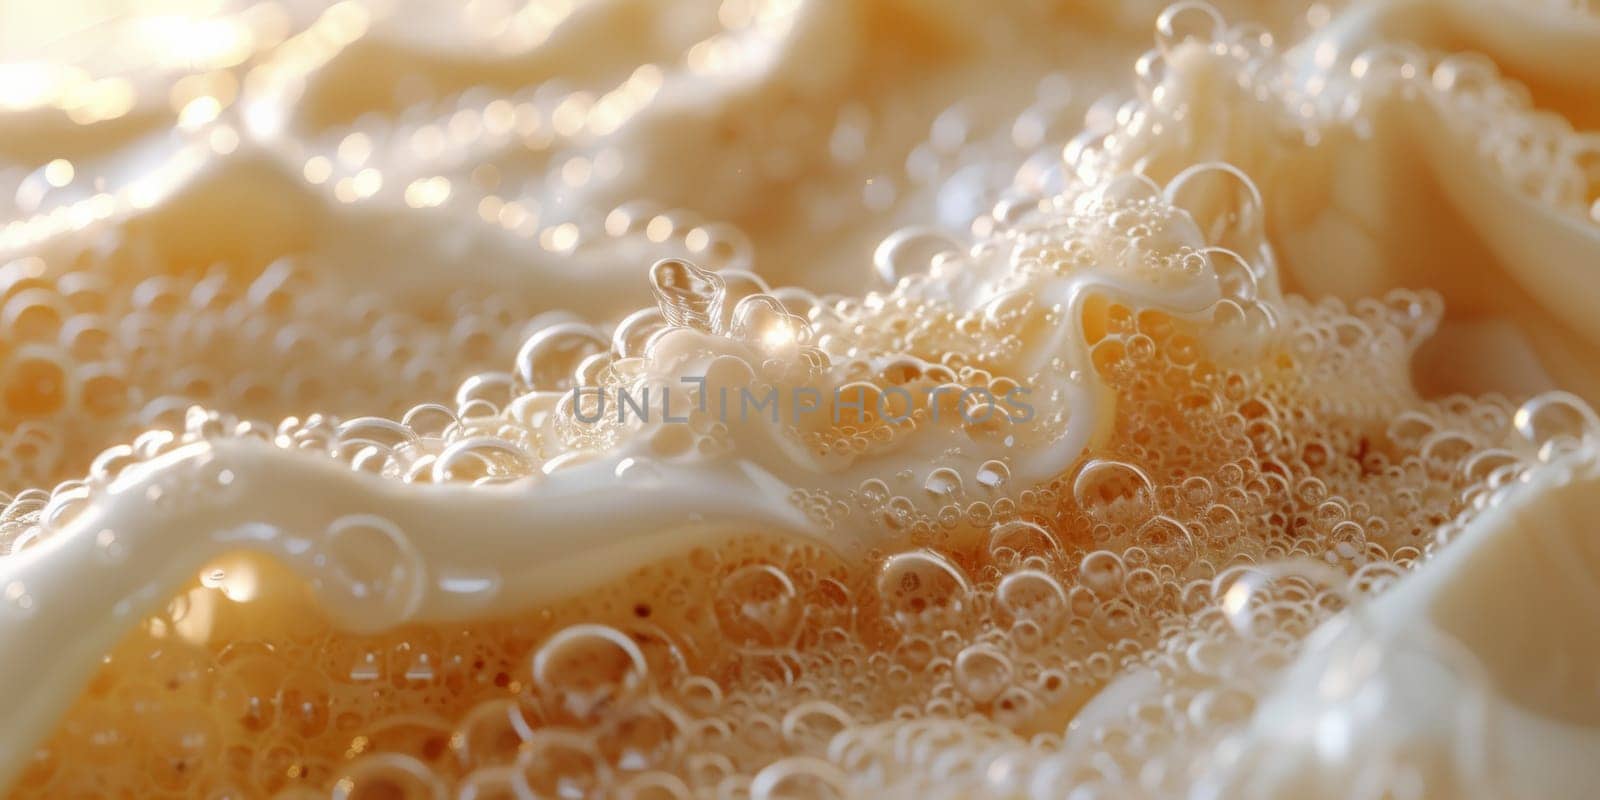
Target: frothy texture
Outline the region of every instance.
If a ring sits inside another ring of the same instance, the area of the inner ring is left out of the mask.
[[[0,776],[17,796],[810,798],[815,797],[1581,797],[1596,781],[1595,620],[1600,558],[1587,529],[1600,457],[1586,269],[1600,255],[1591,98],[1600,24],[1581,10],[1421,2],[1299,13],[1183,4],[1126,12],[861,3],[724,3],[679,10],[622,2],[411,15],[350,2],[316,15],[267,5],[207,22],[230,47],[121,79],[46,65],[0,151],[21,164],[0,272],[0,488],[16,489],[0,518],[0,675],[19,690],[0,699]],[[1071,56],[1053,36],[1088,26],[1103,33]]]

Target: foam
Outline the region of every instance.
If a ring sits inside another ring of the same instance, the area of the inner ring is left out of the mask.
[[[690,173],[706,126],[790,91],[841,122],[799,139],[845,164],[840,184],[883,180],[898,123],[868,143],[852,108],[884,96],[868,77],[891,55],[941,64],[937,43],[1006,41],[1003,26],[944,6],[893,34],[853,4],[811,3],[685,20],[685,68],[610,67],[615,50],[594,53],[596,89],[462,94],[453,107],[336,123],[386,95],[333,102],[335,77],[379,85],[406,38],[367,37],[370,9],[345,3],[273,51],[239,119],[187,125],[149,145],[161,168],[80,192],[96,163],[32,175],[44,211],[3,230],[20,257],[2,268],[7,476],[20,489],[0,516],[0,676],[29,687],[0,699],[0,771],[19,795],[816,797],[871,796],[1326,796],[1582,796],[1594,719],[1578,679],[1594,656],[1562,626],[1512,620],[1588,603],[1596,581],[1580,529],[1600,426],[1577,394],[1432,396],[1413,385],[1414,360],[1456,304],[1501,314],[1556,376],[1577,375],[1589,323],[1574,282],[1596,248],[1569,162],[1530,166],[1494,155],[1537,115],[1515,102],[1522,84],[1551,99],[1583,89],[1526,42],[1583,35],[1542,12],[1510,34],[1443,3],[1349,12],[1281,56],[1268,34],[1183,2],[1156,19],[1156,49],[1136,62],[1136,101],[1095,107],[1063,158],[1026,158],[1070,105],[1044,80],[998,155],[970,141],[981,114],[955,106],[910,151],[1017,173],[997,198],[962,179],[908,193],[940,216],[846,257],[789,257],[837,221],[785,229],[792,208],[724,224],[590,186],[610,146],[675,204],[727,211],[785,179]],[[1396,31],[1463,30],[1527,83],[1474,71],[1465,56],[1365,48]],[[1395,247],[1460,234],[1472,268],[1517,288],[1486,298],[1464,277],[1398,266]],[[698,405],[698,395],[812,391],[815,411],[727,415]],[[555,18],[530,59],[548,58],[631,6],[621,3]],[[654,395],[660,415],[594,416],[575,386]],[[1399,183],[1374,174],[1407,153],[1451,209],[1433,215]],[[555,161],[571,195],[513,194],[502,182]],[[1024,387],[1031,416],[974,415],[968,389],[1003,398]],[[883,282],[850,296],[768,286],[772,278],[825,289],[846,274]],[[982,77],[982,66],[916,85],[931,97]],[[236,242],[190,229],[233,214],[246,226]],[[1450,138],[1487,124],[1483,156]],[[562,218],[561,203],[606,213]]]

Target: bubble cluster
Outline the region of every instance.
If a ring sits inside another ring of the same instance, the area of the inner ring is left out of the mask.
[[[1092,108],[1087,132],[1048,163],[1030,157],[1059,136],[1050,115],[1069,104],[1047,84],[1010,131],[1023,166],[1002,191],[946,195],[971,237],[914,227],[886,239],[871,261],[884,287],[855,298],[773,287],[754,272],[743,233],[644,202],[618,205],[597,228],[562,222],[537,234],[548,251],[572,253],[593,235],[656,248],[637,274],[656,302],[616,320],[586,320],[501,293],[463,291],[405,308],[380,294],[348,296],[293,257],[249,273],[226,265],[191,271],[111,270],[131,253],[64,270],[27,257],[0,266],[0,486],[51,485],[0,496],[0,557],[13,557],[64,531],[121,477],[186,445],[247,438],[357,473],[388,491],[516,492],[614,453],[617,502],[666,475],[743,464],[783,464],[789,509],[826,536],[807,541],[752,525],[552,603],[460,622],[412,622],[430,581],[470,597],[490,592],[495,574],[433,574],[397,515],[342,513],[282,560],[244,553],[220,557],[115,648],[53,732],[27,758],[15,796],[526,798],[1141,797],[1222,796],[1244,729],[1314,630],[1360,625],[1365,605],[1436,554],[1535,470],[1593,458],[1600,421],[1576,395],[1418,397],[1410,360],[1444,315],[1437,293],[1401,290],[1352,302],[1282,294],[1262,195],[1247,169],[1215,161],[1172,163],[1165,136],[1189,114],[1171,71],[1196,48],[1239,69],[1240,90],[1265,102],[1284,76],[1267,32],[1228,24],[1205,3],[1180,2],[1158,17],[1155,49],[1138,63],[1139,99]],[[421,114],[387,136],[345,132],[305,179],[363,197],[396,191],[415,209],[459,202],[466,189],[423,177],[399,187],[361,177],[373,148],[410,148],[442,161],[511,137],[604,135],[645,100],[619,95],[562,95],[534,111],[469,94],[445,119]],[[1515,93],[1454,55],[1428,70],[1406,57],[1367,52],[1350,66],[1369,91],[1391,73],[1490,106]],[[1356,783],[1378,796],[1467,795],[1397,767],[1374,745],[1336,730]],[[701,401],[717,389],[761,391],[840,387],[808,412],[715,413]],[[959,106],[939,114],[906,169],[933,178],[971,144],[971,119]],[[1537,184],[1545,200],[1573,208],[1582,147],[1516,137],[1484,146],[1562,153],[1561,179]],[[219,465],[193,485],[152,484],[149,504],[227,503],[241,478]],[[475,207],[480,218],[515,232],[539,226],[493,185]],[[842,118],[828,142],[835,160],[860,158],[864,121]],[[27,583],[0,584],[0,616],[36,611]],[[95,533],[96,557],[116,566],[128,546],[112,526]],[[624,395],[683,412],[682,422],[622,413]],[[714,73],[729,55],[714,36],[690,66]],[[1290,104],[1293,123],[1260,136],[1312,136],[1316,126]],[[992,413],[1027,387],[1030,417]],[[624,81],[643,97],[661,90],[656,72]],[[574,185],[601,167],[560,167]]]
[[[1419,72],[1426,71],[1425,81],[1461,115],[1465,124],[1486,133],[1476,140],[1477,153],[1508,180],[1519,191],[1541,203],[1594,223],[1600,223],[1600,131],[1577,129],[1570,119],[1534,105],[1525,85],[1501,76],[1494,61],[1470,53],[1428,58],[1417,65]]]
[[[939,477],[962,513],[951,521],[892,526],[869,564],[759,536],[650,567],[621,584],[524,616],[469,625],[415,625],[364,637],[341,632],[264,565],[231,567],[277,588],[275,597],[233,601],[226,573],[201,582],[121,646],[23,778],[22,794],[104,791],[137,773],[153,789],[245,796],[315,788],[340,797],[499,793],[515,796],[842,796],[912,782],[944,796],[1017,787],[1044,797],[1077,785],[1175,792],[1190,758],[1245,722],[1267,679],[1312,627],[1363,594],[1379,591],[1432,552],[1522,470],[1595,430],[1559,396],[1517,407],[1500,398],[1417,401],[1393,390],[1417,329],[1438,313],[1423,296],[1397,295],[1352,308],[1292,300],[1280,310],[1281,337],[1261,360],[1243,367],[1220,367],[1197,336],[1211,322],[1182,322],[1155,310],[1108,304],[1098,347],[1121,344],[1095,365],[1117,394],[1115,432],[1101,450],[1052,482],[1015,488],[988,472]],[[1063,728],[1101,688],[1133,672],[1162,676],[1152,695],[1061,739]],[[417,443],[429,425],[419,413],[408,423],[355,422],[343,436]],[[137,749],[130,773],[70,769],[76,757]],[[11,501],[8,524],[39,516],[48,499],[29,495]],[[305,610],[265,635],[244,633],[250,623],[283,615],[281,605]],[[898,499],[884,482],[845,502],[894,506]],[[348,535],[382,535],[372,521],[348,520]],[[1375,386],[1368,398],[1333,386]],[[437,408],[440,423],[459,424],[450,409]],[[1278,562],[1306,568],[1256,572]]]
[[[47,278],[45,263],[25,257],[0,267],[6,390],[0,410],[0,483],[10,486],[46,484],[87,470],[85,455],[154,427],[181,432],[186,408],[199,403],[247,419],[279,419],[293,415],[344,415],[365,411],[399,415],[416,396],[448,396],[449,388],[474,371],[509,362],[515,347],[500,332],[529,313],[528,301],[464,289],[427,307],[401,309],[375,293],[354,299],[319,280],[314,271],[290,258],[272,263],[255,276],[240,275],[225,266],[183,274],[157,274],[123,283],[99,269],[70,270]],[[430,320],[441,316],[452,321],[443,335]]]

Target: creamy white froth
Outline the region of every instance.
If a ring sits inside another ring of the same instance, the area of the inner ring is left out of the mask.
[[[1331,5],[834,1],[343,3],[326,8],[275,3],[122,18],[60,36],[69,12],[23,16],[51,45],[1,38],[0,131],[0,681],[0,784],[18,796],[807,798],[814,797],[1585,797],[1599,781],[1600,551],[1592,533],[1600,456],[1600,322],[1600,20],[1586,7],[1450,0]]]

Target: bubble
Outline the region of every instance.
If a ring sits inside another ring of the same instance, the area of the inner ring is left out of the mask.
[[[326,565],[317,581],[318,590],[328,599],[328,610],[339,618],[341,624],[355,632],[371,632],[381,630],[409,619],[422,603],[427,587],[426,568],[421,555],[399,527],[389,520],[375,515],[361,514],[342,517],[331,523],[316,549],[318,563]]]
[[[1215,8],[1208,3],[1185,0],[1167,6],[1158,17],[1156,23],[1156,42],[1162,52],[1169,57],[1185,43],[1191,41],[1206,47],[1225,40],[1226,25]]]
[[[873,264],[878,276],[886,285],[893,286],[903,279],[915,275],[927,274],[934,262],[943,256],[959,256],[963,249],[955,239],[937,229],[921,227],[902,228],[881,241],[873,255]]]
[[[451,739],[451,745],[463,767],[471,769],[515,763],[523,744],[533,738],[534,730],[519,703],[511,698],[486,701],[473,708],[458,725]]]
[[[716,616],[720,631],[733,642],[768,647],[789,642],[795,634],[802,610],[794,583],[784,571],[772,565],[754,564],[736,570],[721,581],[716,600]]]
[[[568,731],[547,729],[536,732],[521,752],[517,765],[524,786],[534,797],[577,798],[595,797],[610,780],[611,770],[594,746],[581,735]]]
[[[631,639],[616,629],[600,624],[580,624],[565,628],[546,641],[534,655],[532,665],[534,683],[563,711],[578,719],[589,718],[641,690],[648,676],[648,667],[643,653]]]
[[[1010,477],[1010,470],[1002,461],[990,460],[980,465],[976,478],[977,483],[987,489],[994,490],[1003,487]]]
[[[527,338],[517,354],[515,375],[521,387],[561,391],[572,388],[574,372],[585,357],[608,350],[610,342],[591,326],[575,322],[560,322],[542,328]]]
[[[1138,467],[1122,462],[1091,459],[1078,473],[1074,480],[1072,488],[1074,498],[1080,507],[1102,521],[1120,521],[1147,513],[1154,499],[1155,490],[1148,477]]]
[[[353,763],[336,782],[331,796],[337,800],[376,800],[380,798],[402,798],[406,800],[419,800],[443,797],[445,790],[439,779],[426,764],[406,755],[390,753],[383,753],[365,757]]]
[[[1079,567],[1079,580],[1082,585],[1101,597],[1109,597],[1121,591],[1127,570],[1121,558],[1115,554],[1104,550],[1098,550],[1085,556]]]
[[[32,345],[24,345],[9,354],[3,369],[4,387],[3,397],[6,409],[17,417],[39,417],[55,413],[68,405],[74,392],[73,379],[63,366],[66,359],[50,349]]]
[[[612,351],[619,356],[627,358],[643,356],[647,344],[654,335],[667,327],[667,323],[659,309],[654,307],[641,309],[619,321],[613,331]]]
[[[8,340],[14,342],[32,341],[49,342],[56,339],[69,312],[58,295],[47,290],[34,288],[18,292],[0,304],[0,332]]]
[[[499,372],[484,372],[469,377],[459,385],[455,397],[455,401],[459,409],[475,402],[486,402],[491,410],[486,415],[491,416],[499,413],[511,400],[514,383],[511,375]]]
[[[858,490],[865,507],[871,509],[880,508],[888,502],[891,496],[889,488],[882,480],[874,478],[865,481],[861,484]]]
[[[1173,517],[1158,515],[1142,525],[1133,539],[1158,562],[1176,566],[1187,562],[1194,552],[1194,539],[1187,527]]]
[[[917,550],[892,556],[885,561],[878,574],[877,587],[886,609],[903,627],[915,627],[930,618],[941,619],[963,612],[970,592],[970,585],[962,571],[943,556],[930,550]]]
[[[1518,408],[1513,418],[1513,426],[1523,438],[1538,449],[1542,460],[1552,460],[1557,454],[1576,450],[1584,440],[1600,433],[1600,420],[1584,401],[1574,395],[1564,392],[1548,392],[1531,399]]]
[[[938,497],[952,497],[962,494],[963,484],[960,474],[952,468],[939,468],[930,472],[924,483],[924,489],[931,495]]]
[[[1054,621],[1064,616],[1068,606],[1067,596],[1059,582],[1046,572],[1025,568],[1004,577],[996,589],[996,602],[999,609],[1015,620],[1032,620],[1046,623]]]
[[[730,333],[733,337],[754,345],[772,355],[780,355],[809,340],[811,334],[809,326],[804,321],[788,312],[780,301],[770,295],[758,294],[742,298],[734,308]]]
[[[1225,619],[1242,634],[1260,634],[1259,612],[1262,603],[1270,603],[1272,590],[1299,585],[1311,587],[1320,586],[1342,598],[1341,605],[1348,605],[1345,576],[1323,564],[1301,559],[1247,567],[1232,576],[1230,581],[1219,575],[1217,584],[1223,591],[1217,592]]]
[[[832,740],[834,736],[851,727],[853,722],[850,714],[832,703],[824,700],[816,700],[803,703],[791,709],[784,715],[781,725],[784,738],[794,746],[809,749],[820,748]]]
[[[750,787],[750,800],[800,800],[805,799],[826,800],[830,798],[841,800],[846,796],[847,779],[838,768],[827,762],[816,758],[800,756],[777,761],[765,767],[755,775]]]
[[[1249,303],[1256,300],[1260,291],[1256,277],[1251,267],[1242,257],[1230,250],[1223,248],[1206,248],[1204,252],[1216,276],[1219,288],[1224,298],[1241,303]]]
[[[682,732],[682,725],[675,710],[667,706],[651,702],[631,704],[617,714],[613,714],[599,732],[597,746],[602,755],[620,770],[634,772],[668,762],[678,749]]]
[[[1003,551],[1008,551],[1022,557],[1051,555],[1059,551],[1060,547],[1052,533],[1045,527],[1037,523],[1025,520],[1012,520],[1007,522],[999,523],[991,527],[988,546],[991,554],[997,554]]]
[[[973,645],[962,650],[955,659],[954,671],[956,683],[963,693],[978,703],[985,703],[994,699],[1011,684],[1014,678],[1012,663],[1008,657],[996,648],[982,645]]]
[[[249,733],[260,733],[270,728],[277,720],[277,705],[275,701],[280,675],[269,654],[258,654],[243,655],[223,666],[209,701],[222,712],[222,718]]]
[[[661,259],[651,267],[649,275],[661,315],[671,326],[713,331],[720,320],[727,291],[723,278],[718,274],[678,259]]]
[[[513,443],[492,437],[472,437],[453,442],[442,451],[431,465],[431,478],[436,484],[451,481],[471,481],[476,485],[527,478],[534,470],[524,451]]]
[[[1198,226],[1207,243],[1246,257],[1254,257],[1261,252],[1265,239],[1263,204],[1259,191],[1252,180],[1236,167],[1220,162],[1196,164],[1181,172],[1168,183],[1164,194],[1170,203],[1188,213]]]

